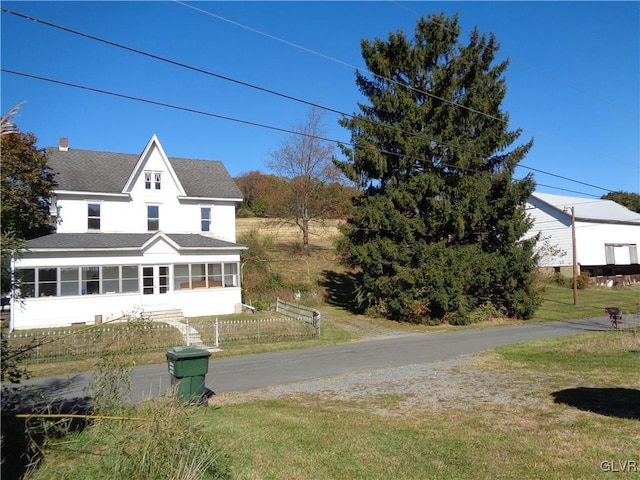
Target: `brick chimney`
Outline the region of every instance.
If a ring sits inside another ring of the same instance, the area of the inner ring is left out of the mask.
[[[59,141],[59,151],[63,151],[64,152],[68,151],[68,139],[66,138],[60,138]]]

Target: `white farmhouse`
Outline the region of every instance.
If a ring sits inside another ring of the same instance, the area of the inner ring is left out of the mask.
[[[541,237],[538,245],[539,267],[571,276],[573,264],[572,229],[572,215],[575,216],[575,230],[576,258],[580,271],[588,271],[592,277],[603,279],[619,277],[628,281],[635,278],[640,279],[640,266],[638,260],[638,245],[640,241],[640,215],[615,202],[609,200],[581,198],[544,193],[533,193],[528,200],[527,211],[533,221],[531,236],[540,233]]]
[[[57,233],[27,241],[27,250],[16,258],[13,266],[22,299],[13,301],[10,323],[14,330],[80,324],[93,324],[135,309],[151,312],[177,310],[187,317],[234,313],[241,303],[240,253],[245,247],[235,243],[235,204],[243,199],[241,193],[221,162],[167,157],[157,137],[153,135],[141,154],[124,154],[72,149],[63,138],[59,147],[48,149],[49,166],[58,184],[52,200],[52,214],[56,217]]]

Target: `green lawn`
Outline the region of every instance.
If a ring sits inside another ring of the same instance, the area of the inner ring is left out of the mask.
[[[545,286],[544,301],[532,320],[537,321],[562,320],[606,316],[604,307],[615,306],[620,307],[624,313],[640,313],[640,287],[618,287],[612,288],[596,287],[578,290],[578,303],[574,306],[573,297],[573,289],[550,284]]]

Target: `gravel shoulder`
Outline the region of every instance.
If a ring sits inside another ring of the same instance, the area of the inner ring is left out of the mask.
[[[374,409],[378,414],[395,415],[419,407],[425,408],[453,403],[466,409],[482,404],[501,405],[516,402],[520,404],[532,403],[536,399],[527,394],[531,379],[520,378],[510,373],[500,373],[482,367],[483,360],[491,357],[491,352],[464,356],[441,362],[417,364],[393,368],[369,370],[299,382],[290,383],[262,389],[217,395],[210,400],[212,404],[218,405],[261,400],[297,397],[309,395],[318,396],[327,402],[333,401],[363,403],[367,400],[395,397],[392,410],[384,408],[384,402],[374,402],[364,407],[368,410]]]
[[[526,387],[531,380],[526,380],[509,373],[499,373],[483,367],[484,361],[492,356],[491,351],[461,356],[450,360],[379,369],[369,369],[350,373],[241,392],[233,392],[216,395],[210,399],[210,403],[216,405],[294,397],[317,396],[327,402],[333,401],[362,403],[367,410],[375,409],[378,414],[393,415],[416,408],[455,403],[470,409],[479,404],[505,404],[514,402],[527,403],[534,402]],[[340,327],[361,335],[360,341],[405,336],[411,333],[378,325],[351,317],[348,323],[340,323]],[[395,397],[392,409],[386,409],[377,402],[369,402],[376,398],[381,399]],[[466,402],[459,402],[463,397]]]

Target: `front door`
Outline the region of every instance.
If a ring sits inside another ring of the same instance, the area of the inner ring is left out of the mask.
[[[168,293],[169,279],[169,266],[143,266],[143,295],[160,295]]]

